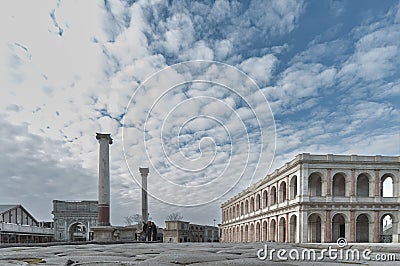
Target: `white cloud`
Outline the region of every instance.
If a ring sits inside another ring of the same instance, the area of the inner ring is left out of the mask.
[[[277,59],[274,55],[265,55],[262,57],[255,57],[249,58],[242,62],[238,67],[241,69],[252,78],[261,86],[267,84],[270,80],[272,76]]]

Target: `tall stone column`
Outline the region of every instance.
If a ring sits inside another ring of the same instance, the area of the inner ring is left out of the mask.
[[[148,205],[147,186],[147,179],[149,171],[149,168],[139,168],[139,171],[141,175],[142,179],[142,220],[145,222],[149,221],[148,220]]]
[[[99,173],[98,196],[98,226],[110,226],[110,181],[109,158],[109,145],[113,143],[110,134],[96,133],[96,139],[98,140],[100,145],[99,150]]]

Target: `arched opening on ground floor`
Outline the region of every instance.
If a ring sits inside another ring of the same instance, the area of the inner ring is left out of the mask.
[[[82,223],[81,222],[77,222],[72,224],[71,224],[69,228],[69,240],[72,241],[86,241],[87,239],[87,230],[86,226]]]
[[[262,239],[260,239],[261,233],[260,225],[261,225],[258,221],[256,224],[256,237],[255,241],[258,242]]]
[[[250,231],[249,242],[254,242],[254,226],[253,222],[250,226]]]
[[[276,229],[276,223],[274,219],[270,221],[270,240],[272,241],[276,241],[276,235],[275,237]]]
[[[248,226],[246,223],[245,228],[245,232],[244,233],[245,237],[244,241],[245,240],[244,242],[248,242],[249,240],[249,236],[248,235],[249,233]]]
[[[244,242],[245,241],[243,229],[243,226],[240,226],[240,238],[241,242]]]
[[[308,242],[315,243],[320,243],[322,238],[321,235],[321,218],[318,214],[314,213],[315,214],[311,214],[308,219]]]
[[[262,229],[263,233],[263,241],[267,241],[267,225],[268,227],[267,221],[264,221],[263,224],[263,231]]]
[[[369,242],[370,237],[369,234],[369,224],[370,222],[368,217],[366,214],[362,214],[358,216],[356,220],[356,242]]]
[[[338,238],[345,238],[346,235],[345,220],[344,216],[341,214],[337,214],[333,217],[332,222],[332,242],[336,242]]]
[[[387,243],[391,243],[393,240],[393,236],[395,227],[393,226],[393,222],[394,220],[392,214],[385,214],[381,217],[380,226],[380,242]]]
[[[292,215],[290,219],[289,228],[289,242],[295,243],[296,242],[297,242],[296,236],[297,226],[297,219],[296,215]]]
[[[279,230],[278,228],[279,234],[279,240],[277,241],[282,242],[286,242],[286,219],[283,217],[281,217],[279,221]]]

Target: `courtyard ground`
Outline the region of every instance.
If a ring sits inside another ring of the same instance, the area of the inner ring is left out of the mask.
[[[181,243],[177,244],[165,243],[126,243],[122,244],[96,244],[41,246],[30,246],[0,247],[0,265],[119,265],[282,265],[322,265],[326,266],[343,264],[350,265],[400,265],[400,244],[367,244],[349,245],[343,249],[341,260],[339,250],[335,260],[335,253],[329,254],[325,252],[321,255],[321,249],[329,249],[329,245],[325,244],[307,245],[297,245],[270,243]],[[360,260],[345,259],[346,250],[350,250],[350,259],[352,252],[357,249],[360,255]],[[303,251],[316,250],[316,260],[308,259],[308,252],[304,253],[305,259],[300,258]],[[362,259],[362,252],[368,248],[373,252],[367,256],[372,260]],[[280,249],[285,251],[280,251],[281,258],[287,258],[287,260],[277,258],[277,254]],[[337,244],[332,244],[331,249],[338,249]],[[376,261],[385,258],[392,261]],[[298,253],[298,259],[291,259],[289,255],[295,258]],[[272,259],[269,255],[274,248]],[[263,251],[267,248],[267,258]],[[396,260],[393,261],[393,254]]]

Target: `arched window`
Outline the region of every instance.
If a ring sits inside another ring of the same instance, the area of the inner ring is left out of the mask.
[[[345,178],[343,174],[338,173],[333,176],[333,196],[344,197],[346,193],[346,183]]]
[[[317,196],[317,197],[321,196],[322,188],[322,183],[320,175],[316,173],[313,173],[309,176],[308,185],[309,196]]]
[[[289,193],[290,195],[290,199],[294,199],[297,195],[297,176],[293,176],[291,179],[290,184],[290,189]]]
[[[242,201],[241,204],[239,205],[241,205],[240,209],[241,215],[244,215],[244,204]]]
[[[245,205],[245,212],[246,214],[249,213],[249,202],[246,198]]]
[[[390,174],[386,174],[382,176],[381,181],[381,197],[393,197],[394,193],[393,192],[393,179],[391,175]]]
[[[270,195],[270,204],[272,205],[276,204],[276,189],[274,185],[272,188],[271,186]]]
[[[260,208],[261,203],[261,199],[260,194],[257,194],[256,199],[256,210],[259,210]]]
[[[286,182],[281,182],[279,189],[279,202],[284,202],[286,199]]]
[[[268,204],[268,194],[267,190],[264,190],[263,195],[263,208],[267,208]]]
[[[369,179],[367,175],[365,174],[360,174],[357,178],[357,196],[360,197],[369,197]]]

